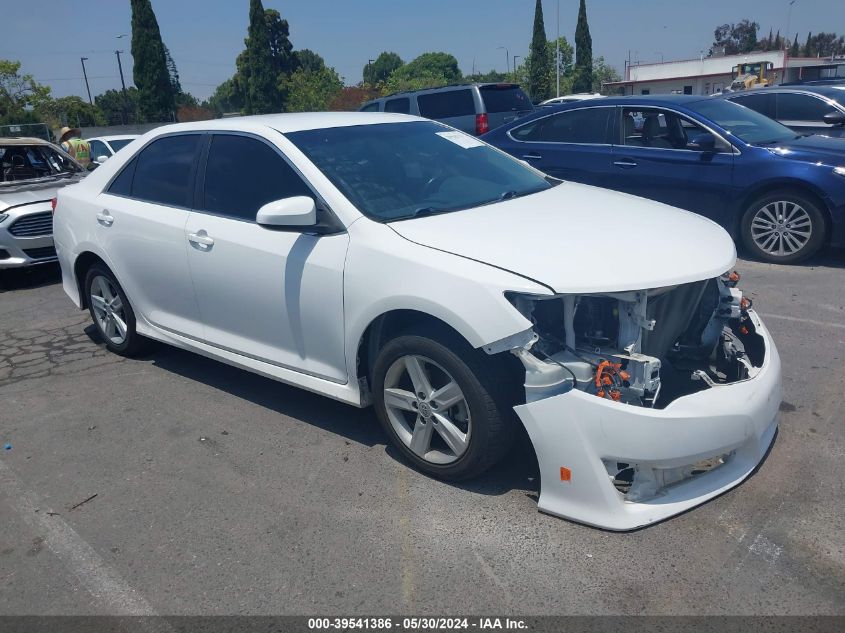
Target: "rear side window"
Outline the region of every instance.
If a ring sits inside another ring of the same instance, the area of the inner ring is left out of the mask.
[[[530,100],[527,96],[518,86],[508,85],[491,85],[480,87],[480,92],[485,105],[486,112],[490,113],[511,112],[515,112],[532,110],[533,106]]]
[[[362,107],[360,111],[365,112],[378,112],[379,110],[379,103],[377,102],[373,102]]]
[[[424,94],[417,96],[417,100],[421,116],[432,119],[439,119],[462,116],[475,115],[475,106],[471,90],[466,89]]]
[[[313,197],[313,193],[300,177],[276,151],[265,143],[256,139],[237,135],[214,135],[210,148],[205,172],[203,209],[209,212],[242,220],[255,221],[258,210],[265,204],[272,201],[295,196],[306,196]]]
[[[406,97],[404,98],[390,99],[385,102],[384,112],[401,113],[406,114],[410,113],[410,99]]]
[[[112,194],[129,197],[131,194],[132,181],[137,163],[137,158],[133,158],[123,169],[117,177],[113,180],[111,185],[107,191]]]
[[[201,137],[195,134],[170,136],[158,139],[143,149],[137,158],[137,164],[131,188],[131,197],[151,202],[172,206],[187,207],[191,206],[192,176]]]
[[[782,93],[777,95],[777,119],[781,121],[811,121],[815,122],[823,120],[824,115],[834,110],[834,108],[818,98],[800,94]]]
[[[614,108],[609,107],[570,110],[534,121],[513,131],[512,135],[516,140],[553,143],[604,144],[609,142],[610,130]]]
[[[775,94],[764,94],[752,94],[739,96],[730,100],[749,108],[771,118],[775,118]]]

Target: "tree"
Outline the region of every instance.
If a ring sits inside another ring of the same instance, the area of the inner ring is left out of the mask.
[[[335,70],[325,66],[315,71],[299,68],[286,81],[286,88],[288,96],[287,108],[288,112],[299,112],[322,111],[327,110],[330,104],[337,98],[343,87],[343,82]]]
[[[278,11],[274,9],[266,9],[265,16],[269,35],[270,49],[273,69],[277,83],[281,77],[290,75],[299,65],[301,61],[300,56],[293,51],[293,46],[289,38],[289,25],[287,20],[282,19]]]
[[[398,68],[392,73],[384,84],[383,93],[388,94],[396,92],[442,86],[460,81],[462,76],[457,60],[453,55],[442,52],[429,52],[421,55],[410,62]]]
[[[37,83],[32,75],[20,73],[21,63],[17,61],[6,60],[0,59],[0,124],[7,124],[37,122],[37,118],[30,110],[45,102],[50,100],[50,88]]]
[[[220,84],[208,100],[201,105],[206,108],[214,112],[217,117],[221,116],[226,113],[240,112],[244,107],[243,93],[236,86],[234,78],[231,78]]]
[[[591,92],[600,92],[606,95],[607,91],[604,88],[604,84],[621,81],[621,77],[618,71],[613,67],[607,64],[603,56],[599,56],[595,61],[593,65],[592,85]]]
[[[304,70],[313,72],[318,71],[325,67],[325,60],[318,54],[308,48],[293,52],[297,62],[297,67]]]
[[[175,96],[167,63],[164,46],[157,21],[149,0],[131,0],[132,18],[132,41],[131,50],[134,62],[133,71],[133,80],[140,94],[140,111],[145,118],[159,120],[173,115],[175,104]]]
[[[548,43],[546,37],[541,0],[536,0],[532,39],[529,51],[528,76],[527,90],[534,102],[548,99],[551,95],[551,88],[549,79],[550,71],[550,63],[548,55]]]
[[[170,82],[174,95],[178,95],[182,90],[178,70],[167,46],[163,44],[166,63]]]
[[[581,0],[580,3],[575,35],[575,66],[573,74],[572,91],[576,93],[592,91],[593,83],[592,41],[587,19],[585,0]]]
[[[803,56],[810,57],[824,57],[833,56],[845,50],[845,37],[838,36],[834,33],[829,33],[821,32],[814,36],[809,33],[803,52]]]
[[[491,70],[485,73],[477,72],[474,74],[465,76],[464,80],[468,82],[478,82],[482,83],[493,82],[508,82],[512,80],[514,76],[510,73],[507,73],[495,70]]]
[[[261,0],[250,0],[248,36],[245,42],[246,46],[245,56],[247,76],[246,81],[246,89],[245,110],[246,114],[256,114],[269,113],[278,109],[277,75],[274,71],[272,55],[270,45],[270,31],[268,27],[265,12]]]
[[[137,112],[139,108],[140,94],[137,88],[133,87],[129,87],[126,91],[126,97],[124,98],[123,91],[112,89],[108,90],[102,94],[96,96],[94,100],[97,107],[104,117],[107,124],[112,125],[120,124],[124,122],[124,114]]]
[[[760,27],[759,23],[745,19],[735,24],[724,24],[716,28],[714,32],[714,40],[708,56],[719,54],[731,55],[749,53],[757,49],[757,33]]]
[[[363,103],[380,96],[379,90],[373,88],[359,85],[357,86],[344,86],[342,89],[330,103],[328,109],[332,111],[357,111]]]
[[[561,94],[567,94],[571,92],[574,54],[574,49],[565,36],[556,41],[549,41],[546,48],[548,57],[549,79],[550,92],[555,96],[557,91],[557,77],[554,61],[558,46],[560,51],[560,59],[559,63],[560,73],[560,88]],[[530,79],[528,70],[531,66],[532,61],[530,53],[525,60],[514,70],[515,80],[524,86],[528,86]]]
[[[60,98],[45,100],[35,109],[39,119],[45,122],[52,129],[57,129],[66,125],[72,127],[103,125],[107,123],[106,118],[100,109],[90,104],[78,96],[68,96]]]
[[[798,36],[796,32],[795,38],[791,47],[788,54],[792,57],[796,57],[800,56],[801,52],[801,48],[798,42]]]
[[[394,71],[403,66],[404,62],[399,55],[393,52],[383,51],[372,63],[368,63],[363,70],[363,82],[372,86],[385,82]]]

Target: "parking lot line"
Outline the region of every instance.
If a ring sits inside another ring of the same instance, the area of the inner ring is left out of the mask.
[[[80,582],[85,589],[99,602],[104,611],[112,615],[152,616],[157,614],[153,607],[114,570],[108,566],[99,554],[57,514],[48,514],[46,507],[33,492],[26,490],[23,484],[8,465],[0,460],[0,487],[24,522],[44,538],[44,543],[50,550]],[[151,630],[160,630],[162,623],[151,623]]]
[[[804,318],[794,317],[784,315],[768,314],[769,313],[760,315],[765,319],[771,319],[810,324],[825,327],[839,329],[845,329],[845,324],[841,323],[837,323]]]

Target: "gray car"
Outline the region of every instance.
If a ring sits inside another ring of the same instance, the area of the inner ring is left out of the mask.
[[[473,135],[481,135],[492,129],[510,122],[533,111],[534,107],[528,97],[516,83],[475,83],[453,85],[437,88],[397,93],[365,103],[359,110],[366,112],[389,112],[416,115],[439,121]]]
[[[778,121],[800,134],[820,134],[836,137],[845,137],[845,85],[817,85],[819,86],[772,87],[729,93],[721,97],[747,107]]]
[[[56,253],[53,241],[53,219],[51,202],[61,187],[77,182],[86,174],[85,170],[67,154],[54,145],[43,140],[34,138],[0,138],[0,269],[17,268],[56,261]]]

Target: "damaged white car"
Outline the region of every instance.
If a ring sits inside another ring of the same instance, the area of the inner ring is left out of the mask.
[[[775,436],[780,398],[780,360],[766,328],[737,287],[734,244],[725,231],[700,216],[627,195],[552,179],[474,138],[434,122],[398,114],[326,113],[252,117],[166,126],[144,135],[77,185],[60,190],[55,213],[55,239],[67,294],[90,313],[108,348],[120,354],[136,354],[153,338],[358,406],[373,405],[390,439],[414,466],[439,478],[460,479],[479,475],[508,453],[516,426],[523,423],[535,448],[541,473],[540,510],[611,530],[630,530],[680,513],[738,484],[758,466]]]

